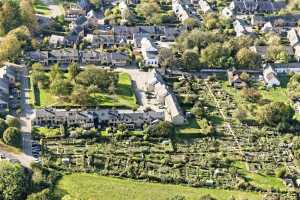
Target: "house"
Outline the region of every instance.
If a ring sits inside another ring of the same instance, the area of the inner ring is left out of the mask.
[[[294,63],[288,63],[284,64],[280,63],[275,63],[271,64],[271,65],[278,75],[280,73],[285,73],[285,74],[293,72],[294,73],[299,73],[300,71],[300,63],[296,62]]]
[[[206,0],[199,0],[199,5],[202,12],[205,13],[212,12],[212,9]]]
[[[253,32],[253,30],[251,26],[247,24],[244,20],[238,19],[233,22],[234,29],[236,33],[237,38],[238,37],[243,35],[252,34]]]
[[[234,14],[263,14],[272,13],[276,11],[278,11],[286,7],[286,5],[285,1],[281,1],[261,0],[255,0],[257,1],[249,0],[234,0],[230,3],[229,8],[231,10],[232,10]]]
[[[41,63],[43,65],[48,65],[48,51],[41,51],[37,50],[39,51],[31,51],[26,53],[27,57],[32,61]]]
[[[268,65],[264,67],[263,74],[264,82],[267,88],[270,88],[276,86],[280,86],[280,82],[277,77],[277,73],[274,70],[271,65]]]
[[[52,50],[48,52],[48,63],[52,63],[67,64],[74,62],[75,63],[79,61],[79,55],[78,50],[74,49],[62,49],[58,50]]]
[[[172,0],[172,9],[175,14],[182,23],[186,20],[190,18],[191,17],[189,12],[188,12],[184,6],[181,2],[180,0]]]
[[[292,28],[292,29],[288,31],[287,36],[287,37],[289,41],[291,46],[294,47],[295,47],[295,46],[300,44],[299,31],[300,30],[296,28]]]
[[[165,120],[171,122],[176,125],[181,125],[185,123],[185,118],[174,94],[170,94],[166,96],[165,101],[165,105],[167,109],[166,110],[165,116]]]
[[[181,125],[185,123],[185,118],[180,106],[178,103],[176,98],[174,94],[170,91],[169,91],[160,74],[155,68],[154,70],[152,70],[150,75],[151,77],[145,84],[145,90],[148,92],[154,93],[155,96],[158,102],[166,107],[165,112],[165,121],[168,121],[176,125]]]
[[[132,130],[137,129],[143,129],[144,124],[153,124],[155,121],[160,120],[164,120],[164,112],[158,111],[146,111],[146,112],[138,110],[139,111],[125,110],[117,110],[104,109],[100,110],[95,110],[94,112],[96,115],[98,119],[98,124],[102,127],[116,127],[120,124],[124,124],[126,125],[128,129]]]
[[[234,13],[233,12],[229,7],[224,7],[226,8],[222,9],[221,15],[226,18],[230,18],[233,17]]]
[[[68,127],[77,127],[90,128],[94,127],[94,121],[95,117],[93,113],[88,111],[70,110],[69,111],[61,109],[51,109],[48,108],[44,109],[37,109],[35,110],[33,115],[32,116],[32,125],[35,126],[59,127],[61,125],[65,125]]]
[[[113,66],[126,66],[129,62],[130,59],[129,58],[128,54],[124,52],[111,52],[113,53],[109,53],[107,57],[108,57],[108,63],[112,65]]]
[[[158,67],[159,62],[158,59],[158,51],[156,47],[154,47],[154,45],[149,39],[144,37],[141,41],[141,50],[144,61],[145,66]]]
[[[8,65],[6,65],[1,68],[0,69],[0,79],[2,79],[6,81],[11,85],[15,85],[17,80],[20,80],[20,74],[19,69],[18,71],[15,67]]]
[[[227,70],[228,81],[230,85],[230,86],[234,87],[238,89],[240,89],[247,86],[246,82],[242,81],[240,77],[240,74],[236,71],[238,70],[232,69],[231,70]]]
[[[6,113],[7,112],[9,107],[8,102],[4,100],[1,98],[0,99],[0,113]]]
[[[265,15],[267,16],[259,15],[252,15],[251,18],[251,25],[256,26],[262,26],[266,23],[270,22],[274,27],[296,27],[298,22],[300,19],[300,15],[298,14],[287,14],[285,15]]]
[[[103,59],[102,58],[102,57],[100,53],[96,51],[88,50],[90,51],[79,51],[80,56],[80,60],[82,64],[97,64],[101,63],[101,61],[105,60]]]
[[[8,81],[4,80],[5,79],[0,79],[0,97],[8,97],[10,93],[9,92],[9,85]]]
[[[69,3],[64,6],[65,14],[65,21],[69,22],[76,21],[77,18],[81,16],[85,16],[86,14],[86,10],[81,7],[80,5],[73,3]]]
[[[63,36],[55,35],[51,35],[49,39],[49,44],[50,46],[55,48],[60,46],[64,46],[65,44],[65,37]]]
[[[266,22],[262,28],[261,29],[262,34],[263,33],[274,32],[274,28],[271,22]]]

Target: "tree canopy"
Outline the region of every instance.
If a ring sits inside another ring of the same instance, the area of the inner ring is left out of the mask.
[[[0,161],[0,199],[7,200],[21,200],[25,199],[26,192],[29,186],[29,179],[23,168],[18,164],[14,164],[10,162],[6,161]]]

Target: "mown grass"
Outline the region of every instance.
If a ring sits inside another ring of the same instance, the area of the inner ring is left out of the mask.
[[[167,185],[155,183],[138,182],[138,181],[120,179],[108,177],[100,176],[93,174],[77,173],[63,176],[56,186],[55,193],[62,196],[66,195],[70,195],[73,200],[99,200],[103,199],[116,200],[123,200],[127,199],[134,200],[165,200],[173,197],[176,195],[185,196],[189,200],[195,200],[200,198],[201,196],[209,194],[219,200],[227,200],[234,196],[236,200],[248,199],[249,200],[257,200],[262,198],[262,195],[258,193],[235,191],[213,189],[201,188],[195,188],[177,185]]]

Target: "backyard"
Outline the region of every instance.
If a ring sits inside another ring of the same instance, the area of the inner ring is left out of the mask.
[[[176,185],[169,185],[153,183],[140,182],[127,179],[120,179],[101,176],[93,174],[86,174],[77,173],[70,175],[65,175],[58,183],[55,190],[56,194],[60,194],[64,195],[69,194],[72,198],[79,199],[92,199],[96,200],[104,198],[114,200],[128,199],[135,200],[153,199],[154,200],[165,200],[173,197],[177,195],[185,197],[190,200],[195,200],[200,198],[201,196],[209,194],[219,200],[227,200],[231,197],[234,196],[236,200],[248,199],[249,200],[256,200],[261,199],[262,195],[257,193],[223,190],[199,188],[195,188]]]

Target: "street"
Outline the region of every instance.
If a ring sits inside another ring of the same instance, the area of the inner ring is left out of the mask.
[[[21,65],[17,65],[12,63],[6,63],[4,64],[11,65],[12,65],[21,69],[21,74],[22,72],[20,83],[21,81],[21,106],[22,112],[20,118],[21,127],[22,139],[22,146],[23,152],[18,154],[13,153],[5,151],[2,149],[0,149],[0,153],[4,154],[7,158],[11,159],[15,159],[19,160],[22,165],[26,167],[29,167],[31,162],[35,160],[32,156],[32,150],[31,129],[31,124],[30,117],[33,113],[33,111],[29,104],[30,91],[29,84],[28,72],[26,67]]]

